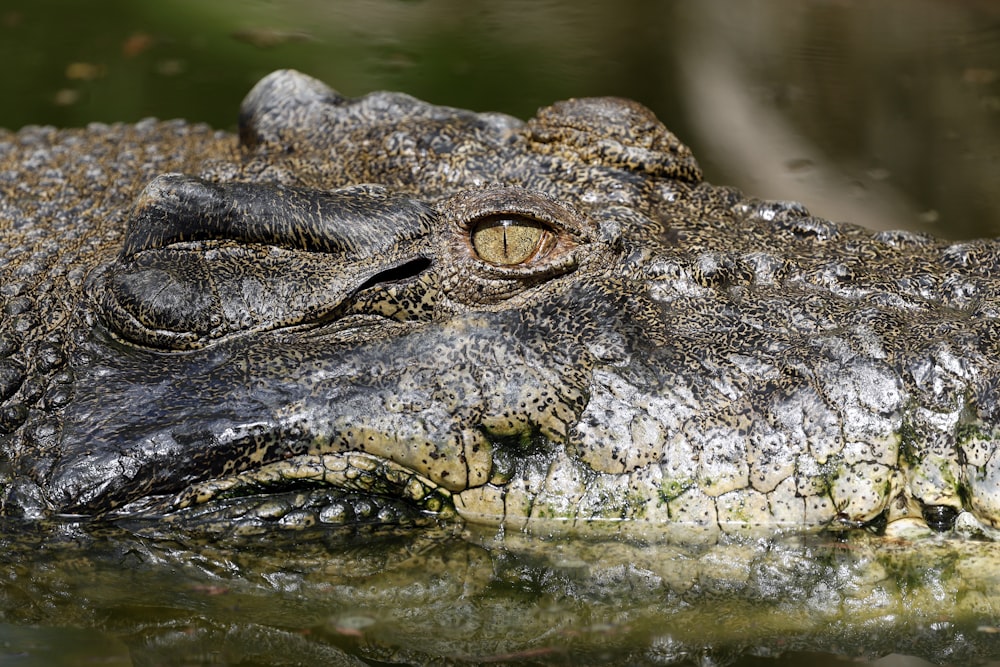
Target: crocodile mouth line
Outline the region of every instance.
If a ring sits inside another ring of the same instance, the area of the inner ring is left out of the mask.
[[[194,483],[175,495],[168,497],[150,498],[133,503],[115,513],[119,518],[164,517],[190,511],[200,512],[213,506],[220,507],[234,500],[257,498],[263,503],[270,497],[286,495],[291,492],[310,493],[330,493],[339,498],[377,500],[378,505],[386,507],[406,506],[408,513],[417,513],[428,518],[447,520],[457,518],[451,493],[428,479],[394,462],[362,452],[339,452],[326,454],[303,454],[235,474]],[[378,522],[380,517],[376,516],[365,520]],[[294,509],[286,506],[283,512]]]

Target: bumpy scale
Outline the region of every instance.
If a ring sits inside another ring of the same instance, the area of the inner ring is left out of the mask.
[[[61,131],[35,127],[0,135],[0,469],[4,514],[172,514],[218,503],[211,520],[245,521],[263,511],[237,499],[292,490],[369,495],[428,514],[533,531],[616,531],[681,539],[716,539],[720,534],[921,523],[946,531],[960,516],[962,526],[1000,527],[998,420],[1000,244],[990,240],[951,244],[907,232],[876,233],[815,218],[800,204],[757,201],[703,182],[693,154],[646,109],[632,101],[609,98],[561,101],[529,121],[438,107],[393,92],[348,99],[302,74],[283,70],[260,81],[242,105],[239,139],[198,126],[152,122]]]

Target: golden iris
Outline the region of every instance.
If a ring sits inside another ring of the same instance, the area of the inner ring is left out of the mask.
[[[481,259],[492,264],[509,266],[521,264],[530,260],[544,247],[551,233],[548,226],[531,219],[516,217],[492,217],[476,225],[471,232],[473,247]]]

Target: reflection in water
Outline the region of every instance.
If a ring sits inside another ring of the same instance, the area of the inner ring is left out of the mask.
[[[696,547],[609,542],[554,541],[462,531],[447,527],[404,531],[377,527],[294,531],[270,535],[268,540],[226,543],[190,535],[164,535],[154,526],[89,528],[60,524],[36,531],[10,526],[2,537],[0,601],[7,655],[23,654],[28,661],[56,654],[121,661],[123,642],[135,664],[528,664],[649,665],[683,663],[729,664],[745,656],[768,657],[770,665],[790,664],[816,651],[875,658],[893,651],[918,654],[937,661],[966,662],[1000,654],[1000,638],[993,611],[1000,603],[995,544],[975,542],[952,546],[933,540],[918,545],[855,534],[850,540],[784,538],[768,543],[751,540]],[[43,628],[94,627],[91,641],[79,644],[75,630],[57,637]]]

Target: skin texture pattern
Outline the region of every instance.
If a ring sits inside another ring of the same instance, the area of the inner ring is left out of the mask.
[[[878,232],[816,218],[798,203],[759,201],[705,182],[691,151],[639,103],[611,97],[557,102],[529,120],[434,106],[394,92],[349,99],[297,71],[279,71],[263,79],[242,103],[238,137],[177,121],[59,130],[35,127],[0,135],[0,514],[9,517],[146,517],[257,534],[278,523],[463,522],[531,533],[624,534],[698,542],[733,535],[867,528],[878,533],[913,526],[983,535],[1000,526],[1000,324],[1000,246],[994,240],[951,243],[908,232]]]

